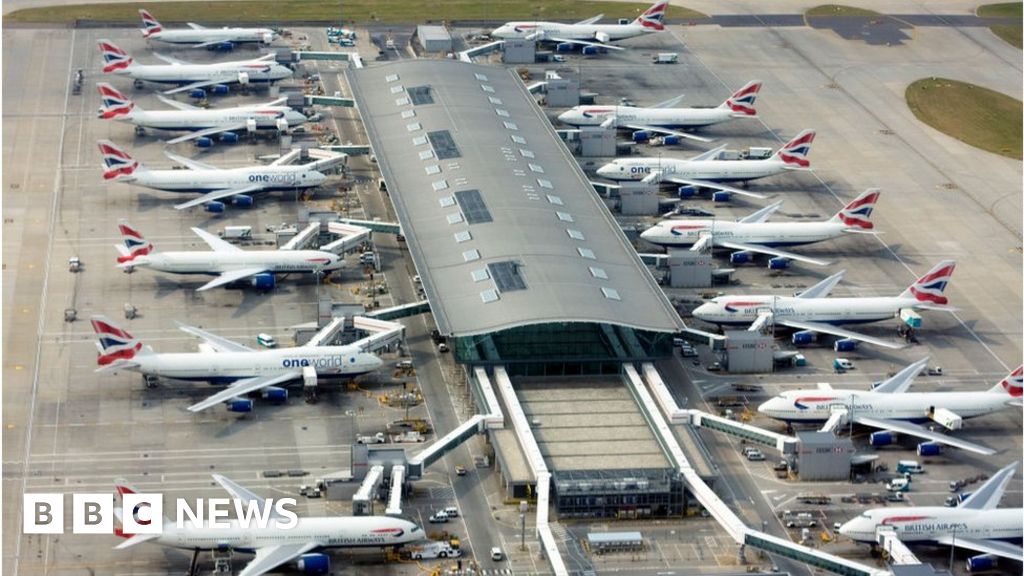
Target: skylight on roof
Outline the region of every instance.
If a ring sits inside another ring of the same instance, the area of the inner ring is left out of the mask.
[[[414,122],[406,125],[407,131],[411,132],[420,130],[422,127],[420,123],[416,122]]]
[[[420,105],[433,104],[434,101],[431,90],[429,86],[418,86],[416,87],[410,87],[407,91],[413,105]]]
[[[573,217],[570,213],[558,211],[556,213],[559,220],[566,222],[575,222]]]
[[[432,187],[435,191],[439,191],[444,190],[448,188],[448,184],[446,180],[440,180],[432,182]]]
[[[481,256],[477,249],[473,249],[463,252],[464,261],[468,262],[472,261],[479,260]]]
[[[496,114],[502,117],[509,117],[510,115],[508,111],[504,109],[498,108],[495,109]]]
[[[561,206],[565,204],[560,197],[555,195],[546,195],[547,199],[551,204]]]
[[[395,100],[395,104],[398,106],[404,106],[410,104],[410,100],[406,97],[402,97]]]
[[[595,254],[591,249],[581,247],[577,247],[577,251],[581,257],[588,259],[597,259]]]
[[[419,152],[419,158],[422,160],[426,160],[430,159],[434,157],[434,154],[432,150],[425,150]]]
[[[435,164],[431,164],[424,167],[425,173],[428,175],[435,175],[440,173],[441,169],[439,165]],[[434,188],[437,189],[439,188]]]
[[[531,159],[535,158],[535,154],[533,151],[526,149],[519,149],[519,154],[525,158],[527,158]]]
[[[481,86],[482,90],[488,93],[494,93],[495,91],[493,87],[489,85],[483,84]]]
[[[503,105],[503,103],[501,99],[497,97],[491,96],[489,96],[488,99],[492,104],[499,105]]]
[[[418,137],[414,137],[412,141],[414,146],[420,146],[426,144],[427,144],[428,140],[426,136],[416,136]]]
[[[401,85],[397,85],[390,88],[392,94],[396,94],[400,93],[404,91],[404,87]]]
[[[477,80],[484,81],[484,82],[488,81],[488,77],[486,75],[479,73],[475,73],[474,75]]]
[[[491,277],[487,269],[488,268],[482,268],[471,271],[471,276],[475,282],[479,282],[487,280]]]
[[[455,205],[455,199],[450,196],[440,197],[439,202],[442,207],[450,207]]]
[[[402,111],[401,116],[404,119],[408,119],[413,117],[416,115],[415,111],[411,110],[406,110]]]
[[[525,145],[526,143],[526,139],[521,136],[513,134],[511,135],[510,135],[513,142],[519,144]]]
[[[472,189],[454,192],[454,195],[457,200],[466,220],[470,224],[478,224],[492,222],[493,218],[487,207],[479,190]]]
[[[465,230],[454,233],[455,242],[460,243],[468,241],[472,239],[472,236],[470,232]]]
[[[536,173],[544,173],[544,171],[543,167],[537,164],[530,163],[529,166],[530,170]]]
[[[543,188],[549,189],[553,189],[553,184],[548,180],[542,179],[538,179],[537,182],[540,187]]]
[[[447,220],[450,225],[458,224],[464,221],[462,214],[457,212],[458,213],[448,214],[447,216]]]
[[[399,80],[399,75],[397,74],[390,74],[385,77],[385,80],[390,83]]]
[[[461,153],[449,131],[447,130],[428,131],[427,136],[438,158],[442,160],[462,157]]]
[[[505,127],[509,130],[518,131],[518,126],[513,122],[508,121],[504,121],[503,123]]]
[[[619,294],[616,289],[606,287],[602,287],[601,290],[605,297],[610,300],[621,301],[621,298]]]
[[[589,267],[589,270],[592,276],[599,279],[603,279],[607,280],[608,276],[605,270],[601,268],[595,267]]]
[[[482,301],[485,303],[491,303],[499,300],[499,296],[498,292],[492,289],[493,290],[485,290],[480,293]]]
[[[579,240],[585,240],[584,235],[580,231],[573,229],[567,229],[566,231],[569,236],[574,239]]]
[[[525,290],[527,287],[525,280],[520,273],[520,265],[512,261],[502,261],[488,264],[488,268],[497,288],[502,292],[508,292],[518,290]]]

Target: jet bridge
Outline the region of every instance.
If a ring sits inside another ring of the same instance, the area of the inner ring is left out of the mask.
[[[320,249],[338,254],[346,253],[361,244],[368,241],[372,232],[369,228],[337,222],[328,222],[328,232],[342,237],[320,247]],[[318,227],[320,223],[315,223]]]
[[[399,323],[361,316],[356,316],[353,320],[353,324],[356,329],[370,333],[371,335],[356,342],[364,352],[375,352],[387,347],[404,339],[405,331],[405,326]]]
[[[363,62],[361,56],[356,52],[330,51],[297,51],[293,53],[294,58],[299,61],[305,60],[310,61],[348,61],[352,63],[355,68],[363,68]]]
[[[283,250],[298,250],[308,245],[319,234],[320,226],[320,222],[312,222],[294,236],[278,249]]]
[[[364,516],[373,515],[373,510],[374,492],[381,481],[383,477],[384,469],[383,465],[374,465],[369,470],[367,474],[359,488],[352,498],[353,506],[353,515],[358,516]]]
[[[430,312],[429,302],[425,300],[383,309],[378,309],[364,314],[365,317],[390,321]]]
[[[646,386],[651,388],[657,398],[657,402],[645,391],[645,383],[632,365],[626,365],[625,370],[627,381],[656,434],[662,437],[663,446],[669,446],[679,463],[678,470],[692,493],[740,547],[739,552],[742,557],[744,546],[749,546],[791,559],[844,576],[891,576],[891,572],[880,570],[821,551],[794,543],[789,540],[748,528],[742,521],[697,474],[680,450],[672,445],[675,441],[662,415],[671,418],[676,414],[688,411],[679,409],[661,380],[653,364],[645,363],[642,367],[646,379]]]
[[[391,516],[401,516],[402,512],[401,504],[401,500],[404,488],[405,476],[405,466],[396,465],[392,467],[390,489],[388,504],[384,514]]]
[[[504,44],[504,40],[499,40],[469,49],[458,53],[459,60],[468,63],[472,63],[474,57],[498,51]]]
[[[886,527],[876,532],[876,539],[888,556],[892,564],[903,565],[908,565],[921,564],[920,560],[916,557],[910,549],[899,539],[897,534],[892,527]]]
[[[392,234],[401,234],[400,224],[396,223],[346,218],[339,218],[337,222],[365,228],[374,232]]]

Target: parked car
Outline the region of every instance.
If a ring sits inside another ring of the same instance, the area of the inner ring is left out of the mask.
[[[460,465],[456,465],[455,467],[455,471],[457,476],[464,476],[467,474],[467,470],[464,466]]]
[[[502,550],[498,547],[492,547],[490,553],[492,561],[500,561],[504,559],[504,555]]]
[[[746,454],[748,461],[764,461],[766,458],[764,454],[759,450],[754,450]]]
[[[443,510],[436,512],[428,518],[428,523],[446,523],[450,521],[450,516]]]

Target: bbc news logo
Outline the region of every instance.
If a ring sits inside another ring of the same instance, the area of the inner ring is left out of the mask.
[[[121,497],[120,515],[115,506],[113,493],[72,493],[72,534],[115,534],[115,517],[121,525],[120,533],[128,535],[147,534],[162,534],[165,528],[164,499],[162,494],[152,493],[125,493]],[[257,500],[245,500],[234,498],[198,498],[194,502],[178,497],[175,501],[174,525],[178,530],[190,526],[201,526],[212,529],[251,528],[275,528],[285,530],[294,528],[299,521],[294,509],[298,502],[292,498]],[[25,493],[23,497],[23,534],[63,534],[65,524],[64,493]]]

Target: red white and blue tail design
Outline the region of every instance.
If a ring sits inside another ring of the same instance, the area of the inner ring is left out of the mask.
[[[668,4],[668,0],[662,0],[655,3],[630,24],[641,26],[651,31],[660,31],[664,30],[664,17]]]
[[[118,360],[130,360],[144,349],[141,342],[106,316],[98,315],[91,318],[91,323],[98,339],[98,347],[100,352],[97,361],[99,365],[106,366]]]
[[[992,388],[990,392],[1004,393],[1014,398],[1020,398],[1024,397],[1024,366],[1018,366],[1015,370],[1008,375]]]
[[[807,157],[809,153],[816,134],[815,130],[805,129],[781,148],[773,155],[773,159],[779,160],[785,164],[787,168],[794,169],[810,169],[810,162]]]
[[[104,62],[103,73],[124,73],[133,63],[133,59],[123,50],[108,40],[101,39],[98,43]]]
[[[130,264],[135,261],[137,257],[148,255],[155,252],[153,245],[143,237],[144,236],[124,219],[119,221],[119,230],[121,234],[123,245],[117,246],[120,255],[117,259],[118,264]]]
[[[149,38],[158,33],[164,31],[161,25],[146,9],[139,9],[139,13],[141,17],[144,27],[141,31],[144,38]]]
[[[141,165],[131,157],[128,153],[117,146],[111,140],[99,140],[97,144],[103,159],[105,167],[103,177],[106,180],[125,180],[132,176],[136,170],[141,168]]]
[[[102,100],[102,105],[99,111],[99,117],[103,119],[110,119],[125,116],[130,116],[131,112],[135,109],[135,104],[127,97],[110,84],[101,82],[97,84],[97,88]]]
[[[944,260],[935,266],[900,295],[901,298],[913,298],[923,304],[933,304],[943,306],[948,305],[948,298],[943,294],[955,269],[956,260]]]
[[[851,229],[858,230],[872,230],[874,226],[871,217],[872,212],[880,196],[880,190],[873,188],[865,191],[847,205],[829,220],[832,222],[841,222]]]
[[[762,82],[758,80],[754,80],[749,82],[718,107],[721,108],[729,108],[734,114],[734,116],[749,117],[754,117],[758,115],[754,105],[759,92],[762,86]]]

